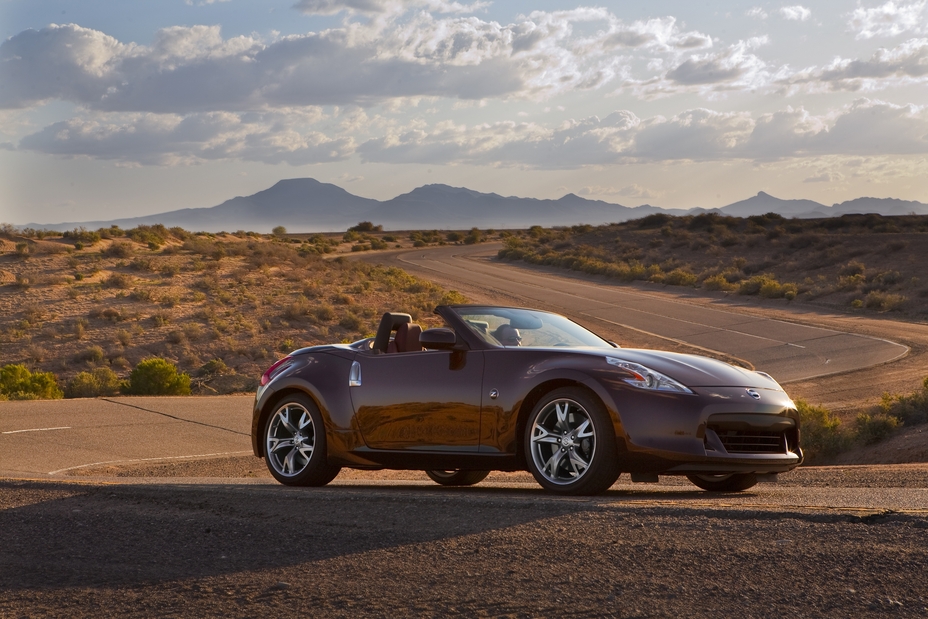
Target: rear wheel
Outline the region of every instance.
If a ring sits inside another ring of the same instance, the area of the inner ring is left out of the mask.
[[[707,491],[728,492],[742,491],[750,488],[757,484],[757,479],[755,473],[748,473],[744,474],[697,474],[687,475],[687,479],[700,488]]]
[[[324,423],[318,408],[310,398],[302,394],[289,394],[275,404],[274,408],[265,425],[264,442],[266,463],[271,474],[281,483],[294,486],[321,486],[327,484],[338,475],[341,468],[328,464]]]
[[[618,479],[619,473],[614,426],[602,403],[593,395],[579,388],[561,388],[546,394],[534,408],[526,425],[524,440],[527,465],[535,480],[546,489],[559,494],[592,495],[605,491]]]
[[[474,485],[482,481],[489,475],[490,471],[450,470],[427,470],[425,472],[429,478],[441,485],[448,486],[469,486]]]

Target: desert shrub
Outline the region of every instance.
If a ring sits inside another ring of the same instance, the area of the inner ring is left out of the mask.
[[[697,276],[686,269],[677,268],[666,274],[664,278],[664,283],[669,285],[686,286],[694,286],[697,281]]]
[[[764,286],[770,287],[779,285],[775,278],[769,274],[765,274],[761,275],[755,275],[741,282],[738,290],[739,294],[748,295],[752,295],[759,294],[761,290]]]
[[[375,225],[368,221],[363,221],[354,226],[350,227],[347,231],[358,232],[379,232],[383,230],[383,225]]]
[[[469,303],[467,297],[455,290],[451,290],[444,294],[438,302],[439,305],[456,305]]]
[[[67,385],[65,391],[65,396],[69,398],[85,398],[117,395],[121,387],[121,382],[115,372],[106,367],[98,367],[89,372],[85,371],[77,374]]]
[[[136,257],[129,263],[129,267],[135,270],[140,271],[153,271],[152,261],[149,259],[140,257]]]
[[[101,364],[105,359],[104,352],[100,346],[92,345],[75,355],[75,360],[79,362],[86,362],[96,364]]]
[[[125,388],[126,393],[132,395],[189,395],[191,391],[190,386],[190,376],[185,373],[179,373],[176,366],[163,358],[154,357],[143,360],[132,370]]]
[[[131,244],[124,242],[115,242],[102,251],[103,255],[116,258],[130,258],[135,252],[134,248]]]
[[[659,228],[672,221],[672,216],[661,213],[656,213],[654,214],[648,215],[637,220],[637,224],[639,228]]]
[[[850,441],[848,434],[841,426],[840,420],[823,407],[811,405],[798,398],[795,403],[800,416],[802,439],[802,448],[809,460],[830,456],[838,453],[848,448]]]
[[[839,275],[843,276],[863,275],[865,271],[865,265],[861,262],[852,260],[848,263],[839,269]]]
[[[198,373],[202,376],[210,376],[221,375],[231,373],[231,371],[227,364],[221,359],[215,358],[202,365]]]
[[[367,243],[359,243],[352,246],[351,249],[352,252],[368,251],[372,249],[371,245]]]
[[[90,231],[83,227],[80,227],[73,230],[64,232],[62,237],[71,240],[76,245],[81,243],[81,247],[92,245],[101,240],[99,232]]]
[[[132,286],[134,279],[131,275],[116,272],[111,274],[103,283],[105,287],[109,288],[126,289]]]
[[[478,228],[474,227],[463,240],[465,244],[476,244],[482,242],[482,233]]]
[[[334,320],[336,316],[336,313],[333,307],[329,305],[324,304],[315,308],[312,312],[316,319],[322,322],[328,322]]]
[[[153,295],[150,289],[144,288],[135,288],[130,292],[129,296],[132,300],[139,301],[153,301]]]
[[[728,291],[736,289],[738,286],[729,282],[725,274],[721,273],[706,278],[702,284],[705,289],[709,290]]]
[[[50,372],[31,372],[26,366],[19,364],[9,364],[0,368],[0,399],[24,400],[45,399],[59,399],[63,397],[62,391],[58,388],[56,377]]]
[[[450,242],[457,242],[463,240],[463,235],[458,232],[453,231],[446,234],[446,240]]]
[[[898,419],[906,425],[912,425],[928,423],[928,376],[923,380],[922,389],[908,395],[897,395],[883,394],[880,405],[880,409],[884,415],[891,416]]]
[[[115,308],[109,307],[111,308],[94,308],[89,315],[93,318],[100,318],[112,322],[119,322],[126,319],[128,317],[123,315],[120,311]]]
[[[295,301],[287,306],[284,311],[284,316],[289,320],[295,320],[300,319],[310,314],[311,309],[311,305],[308,299],[304,296],[300,294]]]
[[[868,445],[879,442],[890,436],[896,429],[899,425],[899,420],[894,417],[882,414],[872,415],[865,413],[859,413],[855,420],[857,437],[863,444]]]
[[[166,242],[169,237],[172,236],[165,226],[161,224],[156,224],[152,225],[140,225],[133,229],[126,231],[126,236],[139,243],[145,244],[151,249],[157,249]]]
[[[175,264],[167,264],[162,267],[160,271],[163,276],[172,278],[176,276],[180,273],[180,267]]]
[[[353,313],[348,313],[339,321],[339,325],[343,328],[349,331],[359,331],[363,325],[362,319]]]
[[[333,302],[338,305],[350,305],[354,304],[354,299],[350,296],[346,294],[338,293],[333,296],[332,299]]]
[[[276,237],[281,238],[287,235],[287,230],[285,226],[280,225],[272,228],[272,234]]]
[[[864,302],[865,307],[884,311],[894,310],[899,308],[906,301],[906,297],[902,295],[876,291],[872,291],[865,297]]]

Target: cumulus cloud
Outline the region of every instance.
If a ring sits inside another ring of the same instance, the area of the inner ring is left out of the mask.
[[[858,7],[850,15],[848,26],[851,31],[856,32],[856,39],[867,39],[875,37],[892,37],[908,32],[925,32],[928,18],[925,14],[925,10],[927,2],[923,0],[906,4],[891,0],[879,6],[870,8]]]
[[[645,80],[626,79],[623,86],[638,95],[647,98],[658,97],[690,92],[705,94],[737,90],[751,90],[763,87],[769,82],[771,75],[766,63],[752,51],[768,42],[766,37],[758,37],[744,41],[740,41],[719,51],[702,54],[694,54],[680,58],[673,66],[658,76]]]
[[[400,11],[379,19],[346,19],[341,27],[265,41],[255,35],[223,38],[218,26],[177,26],[157,31],[150,46],[122,42],[100,31],[71,24],[22,31],[0,44],[0,108],[22,108],[57,99],[104,111],[178,113],[255,110],[278,107],[357,104],[372,105],[403,97],[439,97],[466,100],[513,97],[539,99],[565,92],[598,88],[629,72],[628,49],[665,56],[712,47],[711,36],[681,29],[672,17],[625,23],[603,8],[549,12],[537,11],[509,25],[453,13],[467,12],[480,5],[431,0],[407,3],[382,0],[307,0],[296,5],[304,10]]]
[[[792,5],[790,6],[784,6],[779,9],[779,13],[784,19],[794,21],[807,21],[811,16],[811,10],[801,5]]]
[[[753,7],[745,13],[747,16],[763,20],[768,18],[768,14],[763,8],[759,7]]]
[[[830,64],[824,67],[813,67],[779,79],[778,83],[791,93],[800,90],[815,91],[837,90],[846,91],[872,91],[889,87],[910,84],[923,84],[928,82],[928,39],[922,38],[907,41],[892,49],[880,48],[867,60],[837,58]]]

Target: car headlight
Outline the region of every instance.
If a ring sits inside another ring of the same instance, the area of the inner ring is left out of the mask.
[[[677,381],[651,369],[639,364],[612,357],[606,357],[606,362],[624,370],[631,375],[623,379],[626,383],[639,388],[650,390],[692,394],[691,390]]]

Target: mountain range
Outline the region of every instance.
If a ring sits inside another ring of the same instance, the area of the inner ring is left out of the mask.
[[[591,200],[569,193],[558,199],[508,197],[440,184],[425,185],[386,201],[356,196],[335,185],[308,178],[282,180],[269,188],[249,196],[232,198],[214,207],[185,209],[133,218],[51,224],[27,224],[23,227],[64,230],[82,226],[93,229],[115,225],[125,229],[144,224],[162,224],[169,227],[178,226],[193,231],[247,230],[266,233],[280,224],[292,232],[320,232],[343,231],[361,221],[368,221],[381,225],[387,230],[494,228],[525,228],[533,225],[552,226],[622,222],[655,213],[683,215],[713,212],[740,217],[776,212],[786,217],[809,218],[830,217],[853,213],[877,213],[885,215],[928,214],[928,204],[889,198],[860,198],[828,206],[809,200],[783,200],[762,192],[750,198],[719,208],[666,209],[649,205],[630,207],[598,200]]]

